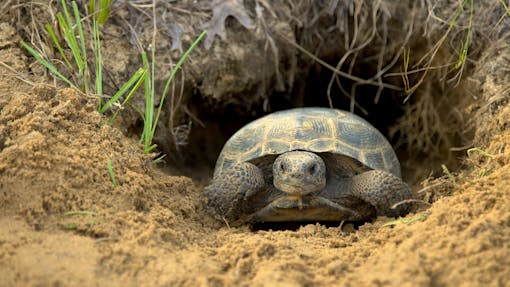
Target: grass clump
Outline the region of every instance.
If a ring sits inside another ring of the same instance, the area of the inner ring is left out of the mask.
[[[145,99],[145,111],[139,111],[144,123],[141,141],[145,155],[151,152],[157,147],[153,142],[155,132],[164,102],[171,83],[187,57],[205,35],[205,30],[201,33],[179,60],[167,80],[159,104],[155,110],[155,102],[156,94],[154,81],[155,77],[155,52],[153,48],[150,63],[146,52],[142,52],[142,65],[107,101],[103,101],[103,63],[101,49],[100,27],[104,25],[110,13],[111,0],[89,0],[88,5],[88,16],[81,17],[76,1],[72,1],[70,10],[65,0],[61,0],[62,11],[56,13],[57,23],[55,28],[48,24],[44,27],[55,48],[59,53],[67,71],[61,71],[31,45],[21,40],[21,44],[31,55],[54,75],[71,87],[76,89],[87,95],[97,95],[97,111],[104,114],[111,110],[112,114],[109,119],[109,123],[113,122],[122,108],[127,104],[141,86],[145,86],[143,92]],[[89,18],[92,22],[91,33],[86,33],[82,22]],[[108,168],[112,177],[112,181],[116,184],[111,168],[111,164],[108,160]],[[88,44],[85,37],[91,34],[92,45]],[[54,31],[61,31],[64,39],[59,41],[58,33]],[[66,49],[70,51],[70,56],[66,53]],[[89,67],[93,64],[94,70]],[[68,74],[73,77],[65,76]],[[114,106],[119,108],[113,109]]]
[[[120,106],[126,104],[140,86],[144,79],[146,73],[141,67],[108,101],[103,102],[102,96],[103,92],[103,82],[101,46],[100,27],[105,23],[110,11],[111,0],[90,0],[88,6],[90,14],[86,17],[82,17],[75,1],[71,1],[71,10],[65,0],[61,1],[62,10],[56,14],[57,22],[57,27],[53,27],[49,24],[44,26],[54,46],[58,51],[64,62],[69,74],[74,75],[73,79],[64,75],[65,73],[56,67],[39,52],[26,42],[21,41],[21,45],[38,61],[53,74],[62,80],[71,87],[76,89],[87,95],[94,94],[98,96],[97,110],[101,113],[105,113],[107,111],[124,96],[127,95]],[[86,34],[84,31],[83,22],[89,15],[92,20],[92,52],[88,52],[87,47]],[[60,31],[63,36],[63,41],[60,41],[55,31]],[[89,65],[89,61],[94,64],[95,68],[93,74]],[[64,47],[66,47],[70,50],[71,58],[66,54]],[[109,121],[113,121],[117,115],[116,111]],[[91,80],[92,75],[96,78]]]

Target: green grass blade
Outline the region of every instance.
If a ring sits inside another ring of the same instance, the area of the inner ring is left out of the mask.
[[[112,182],[115,185],[113,186],[118,186],[118,183],[115,176],[112,165],[110,160],[108,158],[107,163],[107,165],[108,171],[110,175]]]
[[[56,67],[55,67],[41,56],[38,52],[31,47],[27,43],[22,40],[20,42],[23,47],[38,61],[42,64],[52,73],[61,79],[65,82],[70,86],[76,89],[78,88],[68,79],[59,72],[58,71]]]
[[[89,3],[89,10],[91,14],[94,14],[94,16],[98,22],[99,25],[103,25],[106,21],[110,14],[111,0],[99,0],[99,10],[96,9],[96,4],[97,0],[90,0]]]
[[[72,28],[72,22],[67,6],[66,0],[61,0],[61,3],[65,18],[66,22],[67,23],[69,28]]]
[[[76,25],[80,42],[79,42],[81,49],[82,59],[83,59],[85,64],[86,64],[87,56],[85,43],[85,39],[81,22],[81,19],[77,5],[75,1],[71,2],[73,10]]]
[[[149,146],[145,149],[145,153],[147,154],[153,151],[157,146],[156,144],[153,144]]]
[[[165,98],[171,83],[173,79],[182,65],[183,63],[191,52],[198,44],[206,34],[206,31],[203,31],[195,40],[179,60],[176,65],[172,71],[170,76],[167,81],[161,98],[156,116],[155,121],[157,123],[158,120],[160,115],[163,104]],[[155,125],[154,123],[151,130],[151,134],[154,135],[156,127],[156,123]]]
[[[79,50],[76,37],[74,33],[73,24],[72,20],[68,11],[67,5],[65,0],[61,1],[63,11],[65,12],[63,16],[61,12],[57,13],[57,19],[61,27],[64,32],[66,39],[74,57],[77,65],[80,72],[83,71],[83,64],[82,57]]]
[[[152,162],[149,163],[154,164],[156,164],[164,161],[162,160],[168,155],[166,154],[161,154],[160,156],[150,161]]]
[[[127,104],[134,94],[139,88],[145,80],[147,75],[147,71],[142,68],[138,68],[140,69],[133,75],[133,78],[138,78],[138,80],[136,84],[134,85],[129,93],[125,98],[122,104],[123,105]]]
[[[499,1],[507,13],[507,14],[510,18],[510,11],[509,7],[505,4],[504,0],[499,0]]]
[[[475,147],[467,150],[467,154],[469,158],[472,158],[474,153],[478,153],[482,155],[491,159],[494,159],[495,156],[494,155],[489,153],[485,151],[480,148],[476,147]]]
[[[151,103],[149,108],[150,114],[149,114],[151,119],[148,125],[150,128],[146,140],[145,148],[144,152],[147,153],[151,152],[152,150],[156,148],[156,145],[152,145],[154,135],[154,131],[153,126],[157,126],[158,121],[157,116],[155,119],[154,116],[155,90],[155,47],[152,47],[151,52],[151,61],[150,80],[151,78],[150,85],[150,96],[149,98]]]
[[[463,65],[467,59],[467,56],[470,42],[471,38],[471,30],[473,22],[474,6],[473,0],[471,0],[470,3],[470,15],[468,27],[467,34],[465,42],[462,43],[460,52],[458,60],[455,66],[455,69],[458,69],[463,66]]]
[[[88,10],[90,14],[95,14],[96,9],[95,8],[96,4],[96,0],[89,0]]]
[[[100,5],[100,8],[98,16],[98,21],[99,25],[103,25],[106,21],[110,14],[110,10],[111,2],[110,0],[100,0],[99,7]]]
[[[46,23],[45,28],[46,30],[50,36],[55,46],[59,52],[67,66],[71,69],[73,69],[73,67],[72,65],[65,54],[61,46],[51,25],[47,24]]]
[[[459,7],[457,9],[454,15],[450,21],[449,25],[449,29],[453,28],[458,17],[460,15],[463,10],[464,6],[468,0],[463,0]]]
[[[152,142],[152,136],[151,132],[154,113],[154,94],[152,89],[153,83],[153,77],[148,74],[145,81],[144,91],[145,97],[145,111],[144,126],[142,136],[142,140],[144,148],[144,153],[148,153],[150,149],[150,146]],[[149,65],[146,52],[144,50],[142,53],[142,58],[143,66],[146,71],[149,71]]]
[[[93,18],[93,36],[95,59],[96,78],[95,80],[96,94],[102,95],[102,91],[103,87],[102,82],[102,60],[101,45],[99,27],[96,12],[96,0],[89,0],[89,13],[93,15],[92,20]],[[99,111],[103,109],[102,98],[99,96],[98,101],[97,108]],[[117,111],[114,115],[116,116]]]
[[[83,28],[81,23],[81,19],[77,5],[75,1],[71,1],[75,21],[78,33],[79,40],[79,46],[81,49],[81,55],[83,64],[83,68],[81,72],[82,79],[86,94],[90,92],[90,77],[88,69],[87,55],[85,41],[85,37],[83,32]]]
[[[129,106],[129,101],[137,90],[138,90],[142,83],[144,83],[146,75],[146,71],[141,68],[140,69],[144,72],[142,76],[139,78],[137,83],[133,86],[131,90],[121,105],[122,106],[126,104],[128,104]],[[117,109],[111,117],[110,117],[109,122],[111,125],[116,118],[121,110],[122,109]],[[145,120],[144,119],[143,115],[139,109],[135,109],[134,106],[130,105],[130,107],[133,107],[134,110],[140,114],[143,120]]]
[[[132,97],[132,96],[138,87],[140,86],[144,79],[145,74],[145,70],[141,68],[116,92],[114,96],[109,99],[99,111],[101,113],[102,113],[106,112],[111,105],[119,100],[131,87],[136,88],[136,89],[132,89],[124,101],[123,104]]]
[[[57,13],[57,20],[61,29],[64,33],[64,36],[71,51],[75,62],[80,72],[80,74],[83,69],[83,64],[79,49],[77,43],[72,27],[72,23],[67,23],[63,16],[61,12]]]
[[[102,95],[102,80],[103,82],[102,75],[102,62],[101,43],[100,39],[99,26],[96,20],[94,18],[93,20],[93,38],[95,55],[96,73],[95,86],[96,84],[96,94],[101,95]],[[98,108],[102,105],[101,101],[101,97],[99,97]]]

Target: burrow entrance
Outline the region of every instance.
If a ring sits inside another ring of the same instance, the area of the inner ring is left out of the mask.
[[[175,88],[178,98],[168,110],[173,110],[172,119],[159,135],[159,145],[177,169],[205,184],[210,179],[216,159],[223,145],[229,137],[247,123],[271,112],[295,107],[310,106],[331,107],[354,112],[366,119],[384,134],[393,145],[400,160],[404,179],[416,188],[423,179],[440,175],[443,163],[450,170],[457,169],[473,136],[473,131],[468,128],[465,109],[474,99],[468,95],[472,89],[466,76],[450,66],[440,66],[457,60],[456,50],[445,44],[432,55],[431,50],[444,34],[443,25],[425,26],[428,15],[427,10],[417,4],[390,4],[382,6],[354,0],[354,7],[345,6],[342,1],[332,6],[315,0],[294,5],[276,5],[264,8],[273,14],[260,14],[259,1],[246,1],[245,6],[230,7],[233,14],[214,22],[215,16],[204,26],[209,33],[205,41],[206,45],[194,51],[188,64],[186,74]],[[363,84],[343,76],[333,77],[334,73],[326,65],[337,67],[343,72],[361,79],[388,85],[382,89],[376,84]],[[190,23],[182,21],[177,23],[182,26],[201,23],[210,18],[192,18]],[[242,20],[246,16],[253,20],[253,27]],[[469,21],[469,17],[462,13],[458,21]],[[219,29],[226,34],[225,40],[217,36]],[[163,59],[170,55],[162,53]],[[168,136],[173,131],[173,140]]]
[[[421,181],[428,177],[434,177],[442,174],[441,165],[446,165],[452,170],[458,169],[466,150],[462,148],[472,135],[461,137],[458,133],[448,130],[434,132],[438,134],[429,134],[417,125],[422,121],[421,117],[429,111],[420,110],[420,101],[416,98],[428,96],[431,103],[435,100],[432,95],[419,94],[410,97],[404,104],[407,95],[402,91],[383,89],[376,102],[379,86],[357,86],[355,94],[354,113],[364,118],[385,135],[393,146],[401,163],[404,180],[418,189]],[[187,146],[181,147],[179,161],[183,162],[185,174],[205,184],[210,178],[219,152],[230,136],[246,124],[271,112],[298,107],[331,107],[349,111],[353,101],[350,95],[346,95],[338,85],[332,85],[329,96],[327,91],[333,72],[318,64],[312,66],[308,73],[297,80],[302,86],[290,94],[276,92],[268,96],[268,100],[260,102],[248,110],[241,106],[232,104],[217,108],[205,105],[201,94],[194,95],[191,105],[201,115],[201,123],[190,130]],[[359,70],[358,78],[373,75],[374,68],[364,64]],[[456,110],[461,103],[453,101],[448,105],[444,105],[435,112]],[[342,89],[349,91],[354,87],[352,81],[342,80]],[[437,143],[437,146],[420,146],[408,140]],[[450,128],[462,130],[460,122],[455,120]],[[271,111],[264,110],[267,105],[271,106]],[[401,84],[397,78],[394,85]],[[403,125],[407,130],[402,130]]]

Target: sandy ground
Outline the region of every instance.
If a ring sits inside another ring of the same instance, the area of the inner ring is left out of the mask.
[[[346,229],[309,224],[294,231],[252,231],[247,227],[231,229],[211,219],[201,208],[201,190],[188,178],[162,173],[163,168],[149,164],[146,157],[142,156],[136,139],[127,138],[118,130],[102,123],[106,120],[94,110],[94,104],[70,89],[58,90],[50,86],[38,84],[31,89],[20,83],[9,96],[3,94],[1,110],[0,195],[0,270],[3,286],[173,286],[177,285],[256,286],[281,285],[286,286],[448,286],[506,286],[510,280],[510,152],[506,147],[510,139],[510,132],[506,131],[495,135],[487,151],[496,155],[492,161],[480,160],[479,167],[473,165],[457,176],[452,195],[441,198],[429,207],[408,215],[408,219],[425,214],[426,218],[413,223],[386,227],[381,226],[390,219],[384,218],[361,226],[358,231],[349,233]],[[119,184],[114,187],[107,171],[106,159],[111,159]],[[504,108],[497,120],[506,121],[510,114],[510,109]],[[92,214],[65,215],[71,211],[92,211]],[[480,175],[482,167],[486,172]]]
[[[296,230],[254,230],[247,226],[232,228],[214,220],[202,208],[202,183],[169,171],[176,168],[150,162],[150,157],[142,155],[137,136],[128,137],[118,128],[105,124],[106,119],[95,111],[95,99],[88,98],[70,89],[56,89],[49,79],[39,83],[22,81],[20,75],[28,70],[30,62],[22,51],[11,43],[18,36],[10,29],[3,27],[0,39],[0,59],[10,67],[0,66],[0,286],[510,286],[510,130],[510,106],[502,106],[484,122],[484,129],[492,132],[481,148],[494,158],[476,154],[462,160],[462,169],[457,173],[427,183],[431,188],[417,194],[418,199],[435,198],[433,204],[417,204],[415,210],[404,218],[412,222],[384,226],[391,218],[381,218],[362,225],[356,230],[350,225],[328,227],[318,224],[303,225]],[[119,186],[113,184],[107,169],[107,160],[111,161]]]

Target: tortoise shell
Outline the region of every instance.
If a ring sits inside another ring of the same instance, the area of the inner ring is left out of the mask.
[[[234,162],[251,162],[260,158],[272,155],[278,155],[289,151],[300,150],[321,153],[330,153],[345,156],[359,162],[370,169],[387,171],[398,177],[401,177],[400,164],[392,147],[381,133],[365,120],[354,114],[336,109],[313,107],[306,107],[280,111],[267,115],[248,124],[234,134],[225,144],[217,160],[214,173],[215,177]]]

